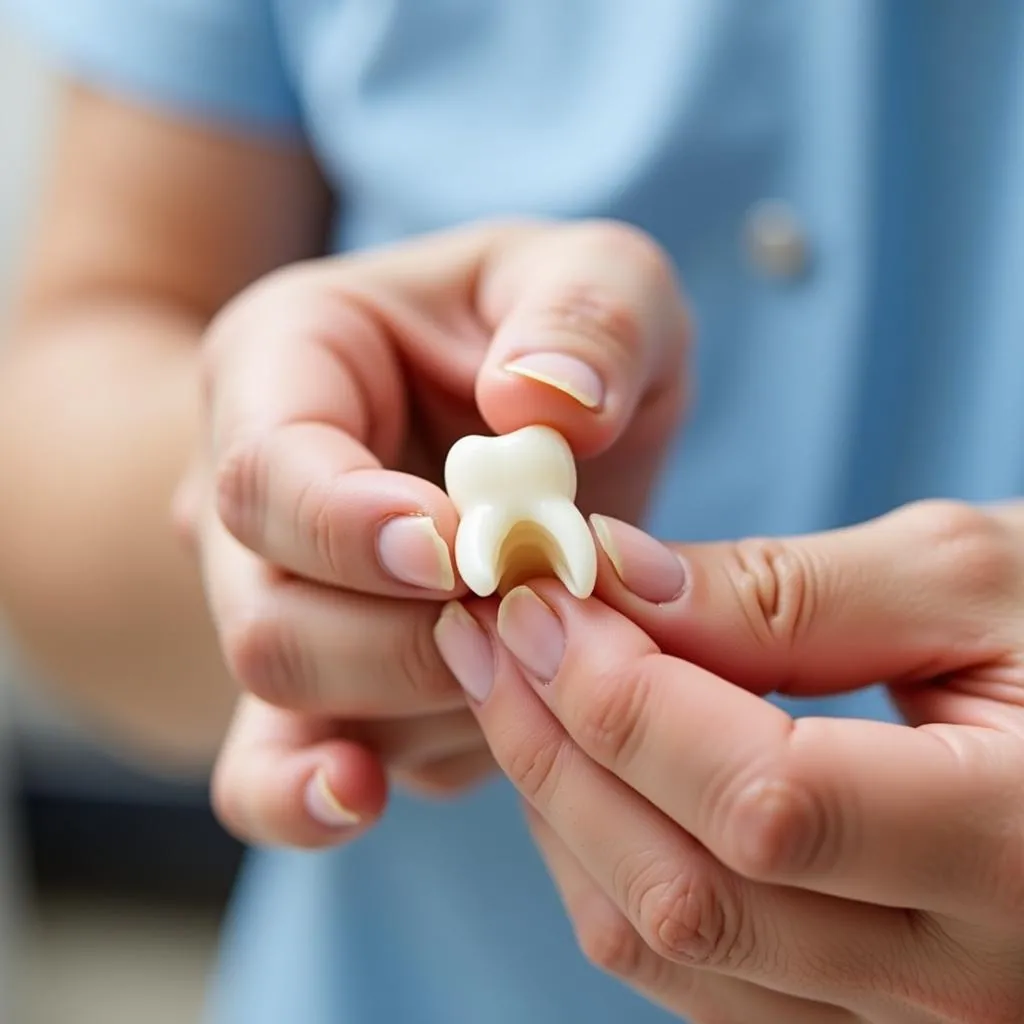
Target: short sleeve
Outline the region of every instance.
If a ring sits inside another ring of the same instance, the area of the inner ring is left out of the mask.
[[[300,127],[298,104],[284,65],[271,0],[17,0],[0,0],[0,10],[16,30],[23,29],[29,42],[37,43],[62,71],[90,84],[185,114],[275,133],[294,134]]]

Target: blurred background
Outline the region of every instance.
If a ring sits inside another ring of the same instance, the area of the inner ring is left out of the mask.
[[[218,924],[237,866],[241,850],[217,826],[208,809],[205,787],[149,777],[102,754],[47,702],[43,693],[17,664],[0,628],[0,1024],[186,1024],[199,1020],[202,991],[214,954]],[[53,105],[48,73],[33,55],[0,25],[0,321],[2,325],[47,140]]]

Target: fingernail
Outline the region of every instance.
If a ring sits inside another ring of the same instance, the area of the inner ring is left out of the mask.
[[[642,531],[621,521],[593,514],[590,519],[596,537],[624,586],[640,599],[650,603],[663,604],[676,600],[684,591],[688,579],[684,562],[670,549]]]
[[[493,651],[488,636],[472,616],[457,602],[448,602],[442,611],[434,628],[435,643],[443,660],[456,680],[469,696],[480,703],[484,702],[492,689],[494,680],[494,664]]]
[[[553,387],[567,395],[588,409],[597,409],[602,405],[605,395],[605,387],[601,378],[593,368],[576,358],[562,353],[550,352],[537,352],[522,356],[505,365],[506,371]]]
[[[449,549],[428,515],[400,515],[387,520],[379,530],[377,540],[377,555],[382,568],[397,581],[432,590],[449,591],[454,588],[455,578]]]
[[[361,816],[343,805],[331,791],[325,771],[321,768],[317,770],[306,786],[305,801],[307,810],[312,817],[321,824],[331,828],[351,827],[361,822]]]
[[[553,610],[528,587],[522,586],[514,589],[504,598],[499,608],[497,619],[497,631],[502,641],[515,658],[534,676],[542,682],[550,682],[558,672],[565,653],[566,639],[562,622]]]

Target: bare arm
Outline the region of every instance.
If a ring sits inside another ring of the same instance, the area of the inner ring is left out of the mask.
[[[173,533],[170,514],[171,497],[195,443],[198,428],[197,345],[208,319],[238,290],[278,265],[319,254],[329,213],[329,196],[311,156],[300,147],[230,135],[69,87],[49,181],[0,373],[0,608],[28,660],[94,723],[150,755],[195,760],[212,756],[232,706],[234,690],[223,668],[193,562]]]

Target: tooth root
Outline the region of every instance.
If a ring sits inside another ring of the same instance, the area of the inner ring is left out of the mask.
[[[456,535],[455,550],[455,561],[460,574],[471,591],[482,597],[489,596],[499,589],[501,568],[499,556],[504,539],[515,526],[497,505],[477,505],[462,516]]]
[[[505,592],[528,579],[554,574],[572,595],[582,599],[591,595],[596,581],[597,559],[594,542],[586,521],[573,502],[575,494],[575,467],[567,441],[549,427],[531,426],[501,437],[465,437],[456,443],[449,454],[445,472],[447,489],[461,517],[455,544],[455,562],[467,586],[480,597]]]
[[[535,510],[534,531],[540,534],[535,543],[557,577],[572,595],[581,599],[589,597],[596,583],[597,559],[593,538],[586,521],[575,505],[567,501],[545,501]]]

